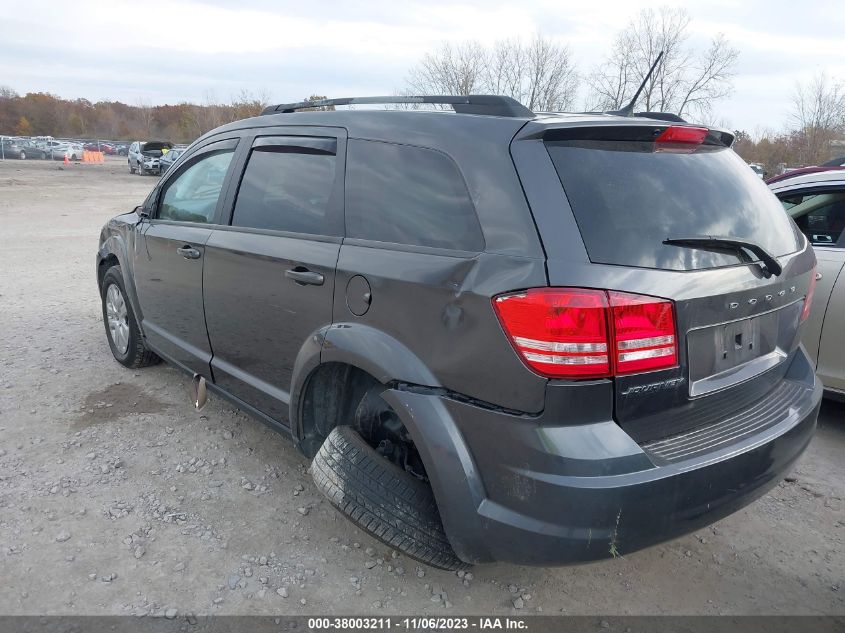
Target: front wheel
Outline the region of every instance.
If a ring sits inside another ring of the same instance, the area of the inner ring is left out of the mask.
[[[103,317],[109,346],[115,359],[124,366],[131,368],[138,368],[157,363],[160,359],[147,346],[142,336],[131,306],[127,299],[121,270],[119,266],[111,266],[104,276],[101,288]]]
[[[132,166],[132,165],[131,161],[128,161],[130,175],[135,173],[135,169]]]

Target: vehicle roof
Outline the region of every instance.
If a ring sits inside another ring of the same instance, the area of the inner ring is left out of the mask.
[[[845,184],[845,169],[830,169],[830,170],[807,173],[772,183],[769,186],[772,191],[777,191],[785,189],[800,188],[817,185],[840,184]]]
[[[233,122],[211,131],[204,136],[212,136],[224,132],[252,128],[301,125],[345,128],[350,138],[362,138],[410,142],[409,136],[420,136],[457,133],[468,128],[474,133],[486,130],[514,135],[522,126],[535,133],[551,127],[586,127],[612,125],[629,125],[664,126],[685,124],[642,117],[625,117],[601,113],[539,113],[532,117],[512,117],[459,113],[447,110],[372,109],[362,110],[345,110],[328,111],[300,111],[288,113],[267,114]]]

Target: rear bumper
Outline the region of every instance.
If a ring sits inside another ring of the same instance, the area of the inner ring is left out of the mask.
[[[801,348],[794,356],[784,379],[796,383],[795,396],[767,427],[701,454],[668,463],[640,447],[612,420],[587,420],[582,424],[555,425],[546,413],[536,417],[514,416],[420,391],[389,391],[384,396],[405,419],[427,465],[445,528],[458,555],[468,562],[506,561],[520,564],[555,565],[590,561],[629,553],[703,527],[739,509],[765,493],[779,481],[805,449],[813,435],[823,390]],[[585,399],[591,402],[590,411],[601,410],[607,384],[597,380]]]

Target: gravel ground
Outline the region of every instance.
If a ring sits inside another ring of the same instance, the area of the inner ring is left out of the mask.
[[[59,165],[44,161],[0,161],[0,578],[0,614],[144,614],[174,616],[187,613],[254,614],[356,613],[455,614],[845,614],[845,555],[843,551],[845,479],[845,406],[825,402],[817,436],[793,473],[771,493],[743,511],[707,529],[652,549],[598,564],[553,570],[490,564],[459,575],[425,567],[392,552],[345,521],[317,493],[306,471],[308,465],[287,440],[215,397],[201,414],[189,406],[189,379],[164,365],[130,372],[113,361],[105,340],[93,269],[98,233],[107,218],[137,205],[153,185],[153,177],[129,176],[124,158],[101,165]]]

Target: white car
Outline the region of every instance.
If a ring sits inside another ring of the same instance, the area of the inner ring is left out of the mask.
[[[45,149],[48,156],[55,160],[62,160],[66,157],[70,160],[82,160],[84,150],[81,144],[56,141],[50,141]]]

